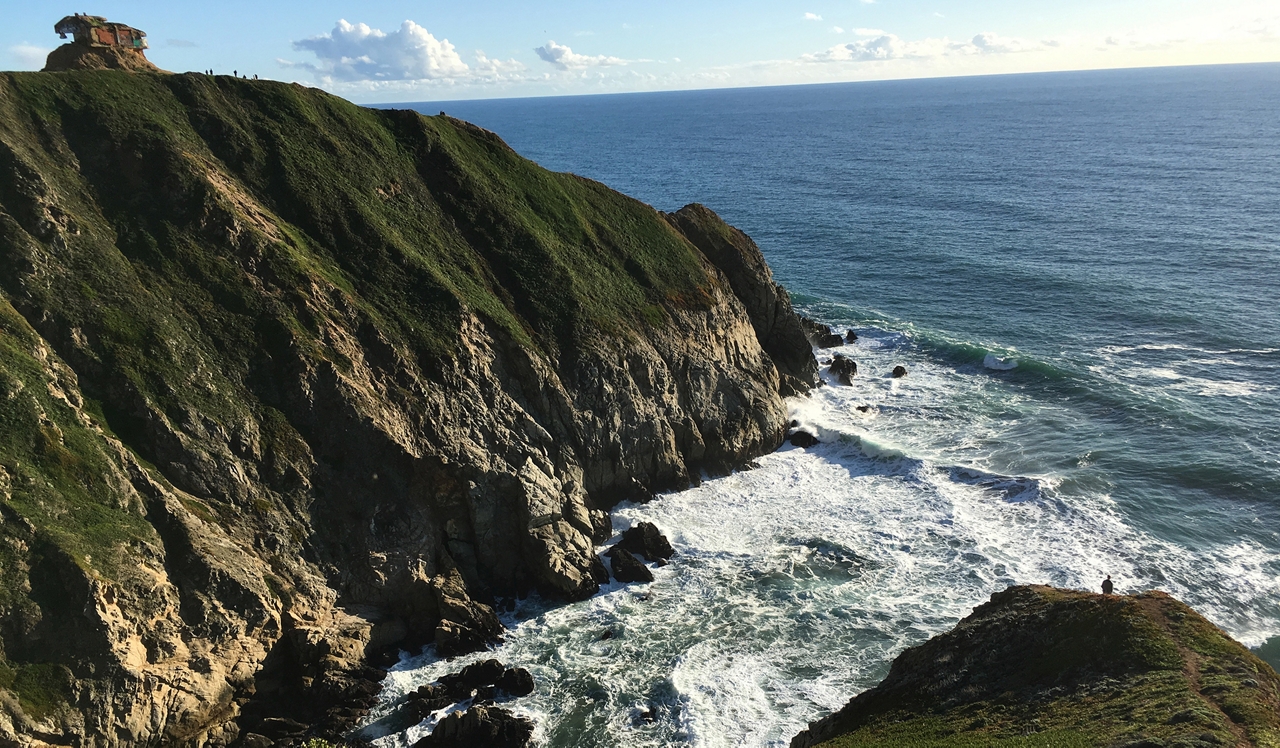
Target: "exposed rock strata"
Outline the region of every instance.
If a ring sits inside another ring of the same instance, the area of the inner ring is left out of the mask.
[[[1270,746],[1280,741],[1280,675],[1187,606],[1160,591],[1118,597],[1029,585],[1000,591],[951,630],[899,655],[882,684],[853,698],[841,711],[814,723],[791,742],[792,748],[906,744],[924,746],[1001,744],[1034,735],[1036,745],[1127,746]]]
[[[349,723],[376,687],[363,666],[367,657],[399,641],[434,642],[443,652],[474,649],[499,632],[492,600],[533,591],[569,600],[590,596],[607,576],[594,547],[609,534],[605,509],[620,499],[688,485],[704,472],[722,473],[780,445],[786,412],[779,393],[803,390],[817,368],[755,246],[703,208],[680,211],[697,221],[673,220],[587,180],[546,172],[513,154],[496,136],[456,120],[360,109],[316,91],[276,83],[99,72],[0,75],[0,643],[0,742],[117,746],[167,743],[216,746],[304,722]]]

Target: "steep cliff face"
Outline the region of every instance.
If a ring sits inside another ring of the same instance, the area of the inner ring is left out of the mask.
[[[883,683],[853,699],[841,711],[812,724],[792,741],[792,748],[874,746],[1127,746],[1134,748],[1173,746],[1272,746],[1280,744],[1280,678],[1272,668],[1185,605],[1160,591],[1117,597],[1028,585],[997,593],[953,629],[899,655]]]
[[[592,595],[606,575],[593,546],[608,536],[607,508],[744,464],[782,442],[786,413],[779,393],[806,389],[815,368],[785,297],[750,244],[704,208],[668,216],[586,179],[543,171],[482,129],[449,118],[364,109],[296,85],[201,76],[87,72],[0,75],[0,710],[0,739],[94,745],[227,744],[277,707],[315,721],[340,697],[358,696],[363,654],[408,637],[449,651],[477,647],[500,631],[491,603],[532,590],[570,600]],[[711,247],[706,236],[740,237]]]

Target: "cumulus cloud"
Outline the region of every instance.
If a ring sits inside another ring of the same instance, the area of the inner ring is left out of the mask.
[[[620,58],[603,55],[592,56],[575,53],[568,45],[560,45],[550,39],[547,44],[534,49],[535,53],[543,60],[554,65],[561,70],[571,70],[609,66],[624,65],[629,62]]]
[[[822,16],[811,12],[807,12],[803,15],[805,20],[814,21],[823,21]]]
[[[845,31],[845,29],[839,26],[833,26],[832,31],[837,34],[843,34]]]
[[[1040,44],[998,35],[990,32],[981,33],[966,41],[956,42],[946,38],[931,38],[911,41],[874,29],[854,29],[855,33],[866,38],[835,46],[821,52],[803,56],[803,60],[811,62],[858,62],[909,59],[934,58],[961,55],[1005,54],[1028,51],[1041,48]]]
[[[38,69],[44,67],[50,48],[24,43],[9,47],[9,52],[12,58],[17,61],[18,65],[21,69]]]
[[[318,59],[318,63],[281,63],[289,66],[306,68],[319,73],[326,79],[347,82],[361,81],[438,80],[467,79],[504,74],[521,68],[518,62],[492,60],[479,53],[475,69],[464,62],[452,43],[445,39],[438,39],[425,28],[408,19],[395,31],[388,33],[362,23],[352,24],[340,19],[330,33],[293,42],[294,50],[312,52]]]

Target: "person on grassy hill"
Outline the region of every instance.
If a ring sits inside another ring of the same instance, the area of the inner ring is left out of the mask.
[[[1113,594],[1114,587],[1110,575],[1108,575],[1103,581],[1101,585],[1103,594],[1108,595]]]

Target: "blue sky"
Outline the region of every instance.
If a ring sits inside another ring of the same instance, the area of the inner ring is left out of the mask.
[[[212,69],[316,85],[358,102],[386,102],[680,89],[1164,65],[1280,61],[1280,3],[1275,0],[1086,0],[1082,2],[1027,0],[813,0],[806,2],[623,2],[619,0],[559,2],[297,2],[104,2],[49,11],[43,3],[8,1],[0,43],[0,68],[38,70],[49,50],[60,43],[51,26],[66,12],[87,12],[137,26],[148,33],[151,60],[169,71]]]

